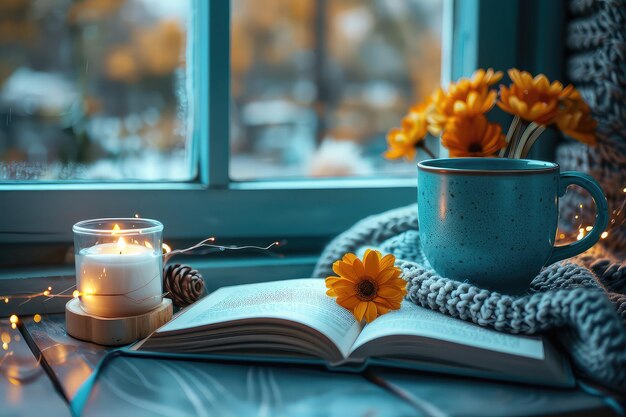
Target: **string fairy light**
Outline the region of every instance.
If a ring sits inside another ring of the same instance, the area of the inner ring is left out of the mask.
[[[221,251],[232,250],[244,250],[249,249],[267,251],[274,247],[276,247],[284,244],[283,242],[277,241],[265,246],[246,245],[242,246],[230,245],[229,246],[212,244],[216,241],[215,237],[210,237],[203,240],[194,245],[184,249],[173,250],[167,245],[163,243],[164,256],[164,264],[168,262],[174,255],[186,254],[203,247],[217,249]]]
[[[63,298],[67,299],[78,298],[85,296],[93,297],[102,296],[112,296],[110,295],[124,296],[138,303],[145,301],[152,296],[142,299],[136,299],[128,295],[142,288],[136,288],[126,293],[120,294],[98,294],[89,290],[82,292],[73,288],[77,285],[73,285],[58,293],[53,293],[53,287],[49,286],[41,292],[23,294],[23,293],[0,295],[0,300],[4,300],[7,304],[12,300],[24,300],[17,306],[20,307],[37,298],[44,297],[46,302],[56,298]],[[268,245],[264,246],[247,245],[241,246],[229,245],[231,246],[213,244],[215,237],[209,237],[188,248],[174,250],[164,242],[162,245],[164,264],[168,262],[171,257],[181,254],[187,254],[197,249],[206,247],[222,251],[231,250],[239,250],[252,249],[265,251],[283,244],[283,242],[275,241]],[[13,314],[10,318],[11,327],[15,329],[19,321],[18,315]],[[37,314],[33,317],[35,322],[40,322],[42,319],[41,315]],[[146,246],[151,247],[150,243],[146,241]],[[157,274],[152,280],[159,278]],[[160,296],[165,296],[169,293],[164,293]],[[114,226],[114,230],[119,230],[119,225],[116,229]],[[74,289],[71,293],[68,292]]]
[[[11,337],[9,333],[5,332],[3,332],[0,337],[1,339],[3,350],[8,350],[9,345],[11,342]]]
[[[9,321],[11,325],[12,329],[16,329],[17,325],[17,324],[19,321],[19,319],[17,315],[14,314],[10,316]]]
[[[560,229],[557,237],[562,241],[573,240],[582,240],[594,227],[590,225],[583,225],[583,220],[584,218],[583,213],[584,205],[579,203],[578,207],[579,211],[574,217],[575,220],[579,220],[577,227],[574,228],[574,234],[563,233]],[[600,239],[604,240],[609,236],[612,230],[623,225],[626,221],[626,197],[619,206],[611,212],[611,217],[607,229],[603,231],[600,236]],[[623,188],[622,192],[626,193],[626,188]]]
[[[49,287],[43,291],[35,293],[31,293],[25,294],[21,293],[6,295],[0,295],[0,299],[4,299],[6,304],[11,300],[16,300],[20,299],[25,301],[18,306],[21,306],[37,298],[41,297],[45,297],[48,299],[45,301],[56,298],[77,298],[82,295],[79,291],[75,291],[71,294],[67,294],[67,290],[68,291],[76,286],[74,285],[59,293],[53,293],[51,287]]]

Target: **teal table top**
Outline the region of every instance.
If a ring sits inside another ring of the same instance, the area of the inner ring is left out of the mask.
[[[104,366],[87,395],[82,415],[90,416],[247,416],[548,416],[617,415],[604,399],[581,391],[541,388],[524,385],[420,373],[373,369],[364,374],[332,373],[318,367],[264,366],[219,362],[202,362],[131,357],[115,357]],[[76,340],[65,334],[63,315],[48,315],[39,324],[28,318],[24,319],[19,343],[10,343],[10,351],[19,348],[20,357],[30,360],[30,367],[39,377],[10,382],[4,365],[0,384],[4,405],[0,409],[0,416],[9,415],[70,415],[68,402],[74,399],[78,390],[107,352],[106,348]]]

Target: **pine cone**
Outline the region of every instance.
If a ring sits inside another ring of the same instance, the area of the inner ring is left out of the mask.
[[[204,280],[200,273],[196,270],[187,265],[174,264],[166,267],[164,271],[164,291],[169,293],[168,297],[171,298],[175,306],[180,307],[185,307],[193,303],[202,297],[205,292],[205,287]]]

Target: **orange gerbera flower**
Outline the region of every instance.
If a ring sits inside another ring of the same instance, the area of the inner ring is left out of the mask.
[[[483,89],[487,89],[491,86],[500,81],[504,74],[500,71],[494,71],[491,67],[485,71],[484,69],[479,69],[475,71],[470,79],[471,87],[478,91]]]
[[[569,95],[561,100],[562,106],[556,118],[556,123],[559,129],[567,135],[588,145],[595,145],[596,141],[595,132],[597,123],[592,117],[590,113],[590,108],[582,98],[577,90],[574,89]]]
[[[440,88],[433,94],[432,100],[435,106],[436,111],[429,116],[429,131],[434,135],[440,134],[449,119],[453,117],[470,117],[486,113],[493,108],[496,101],[497,95],[496,91],[489,90],[489,87],[499,81],[502,77],[502,72],[496,72],[492,69],[484,70],[480,69],[475,71],[471,78],[463,78],[455,83],[451,83],[446,91]]]
[[[485,157],[492,156],[502,148],[506,146],[506,141],[500,126],[494,123],[488,123],[486,117],[481,115],[471,118],[454,118],[446,125],[446,129],[442,135],[442,142],[443,146],[450,150],[450,157]]]
[[[513,83],[508,88],[504,86],[500,86],[500,99],[497,104],[501,109],[508,113],[516,115],[527,121],[545,125],[552,123],[557,115],[559,108],[559,100],[571,94],[573,87],[569,85],[563,88],[563,84],[557,81],[551,83],[545,75],[540,74],[533,78],[531,74],[525,71],[520,71],[516,69],[510,69],[508,73]]]
[[[387,136],[388,150],[383,155],[388,159],[396,159],[404,157],[407,161],[415,159],[416,149],[416,145],[411,140],[409,136],[402,129],[394,128],[388,132]]]
[[[387,137],[388,149],[383,155],[389,159],[397,159],[403,157],[407,160],[415,159],[416,149],[424,139],[427,133],[428,122],[427,121],[427,115],[432,109],[432,105],[429,99],[427,101],[411,108],[408,113],[402,120],[402,128],[394,128],[389,131]]]
[[[380,252],[373,250],[367,250],[362,261],[352,253],[347,253],[344,257],[333,264],[333,271],[338,275],[326,277],[327,295],[335,297],[338,304],[352,312],[357,321],[364,320],[368,323],[391,310],[399,309],[403,298],[406,293],[406,282],[400,276],[401,270],[394,266],[395,257],[390,254],[382,256]]]

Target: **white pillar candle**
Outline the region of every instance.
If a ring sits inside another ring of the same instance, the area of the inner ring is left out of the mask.
[[[162,300],[162,285],[161,281],[162,257],[151,248],[142,245],[126,243],[124,237],[120,237],[116,243],[109,243],[99,244],[82,249],[76,256],[77,278],[77,288],[80,294],[82,306],[88,313],[105,317],[121,317],[142,314],[158,306]]]

